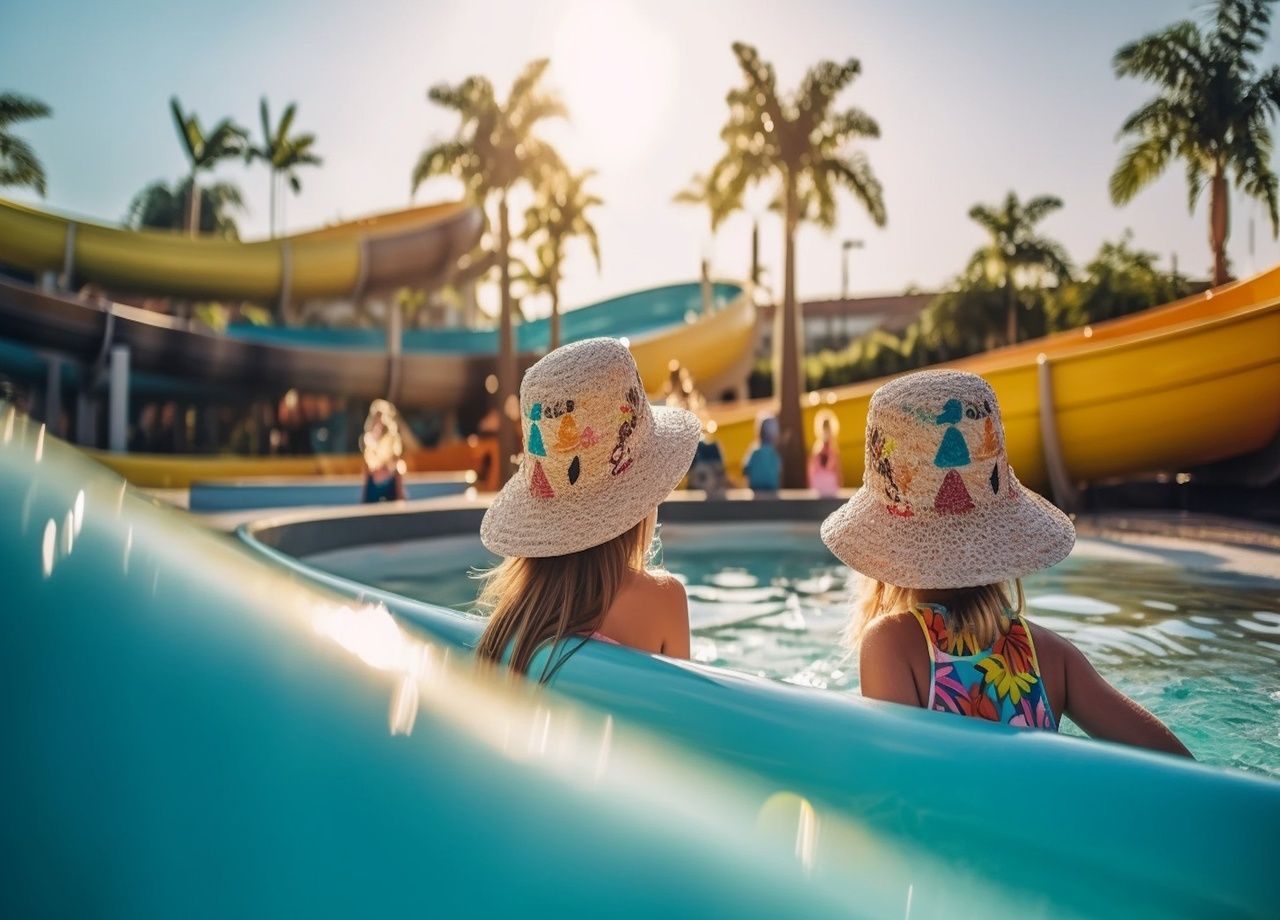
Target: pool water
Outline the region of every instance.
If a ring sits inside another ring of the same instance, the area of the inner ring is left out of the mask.
[[[1237,553],[1208,546],[1165,548],[1082,539],[1068,560],[1025,581],[1030,616],[1079,645],[1104,676],[1167,723],[1201,761],[1280,777],[1280,558],[1257,553],[1242,566]],[[843,643],[853,579],[820,542],[812,525],[668,525],[661,531],[661,562],[685,583],[689,597],[694,659],[783,681],[842,692],[857,691],[857,662],[845,653]],[[308,562],[335,574],[424,601],[468,610],[478,585],[467,573],[495,561],[472,536],[343,550],[309,557]],[[1064,719],[1064,731],[1080,732]]]

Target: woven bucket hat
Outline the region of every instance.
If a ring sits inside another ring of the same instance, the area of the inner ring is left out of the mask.
[[[661,503],[687,473],[702,432],[698,416],[684,409],[650,406],[632,354],[619,340],[597,337],[566,345],[549,353],[526,371],[520,389],[520,407],[525,448],[518,471],[503,487],[487,511],[481,525],[481,539],[486,548],[501,556],[546,557],[570,554],[606,543],[637,525]]]
[[[1074,546],[1075,534],[1071,520],[1048,501],[1020,484],[1008,462],[1004,429],[994,391],[982,377],[955,371],[924,371],[899,377],[876,390],[870,402],[867,423],[864,484],[852,498],[823,522],[820,536],[832,552],[849,567],[876,580],[903,588],[948,589],[986,585],[1023,577],[1063,560]]]

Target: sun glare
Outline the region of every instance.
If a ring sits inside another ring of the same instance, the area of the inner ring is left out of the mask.
[[[582,2],[571,5],[556,33],[552,56],[553,80],[563,94],[570,116],[562,146],[575,162],[600,169],[629,165],[648,152],[656,129],[667,104],[672,82],[672,55],[669,41],[632,4],[605,4]]]

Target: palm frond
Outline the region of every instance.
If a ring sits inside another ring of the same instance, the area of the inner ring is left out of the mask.
[[[872,170],[868,159],[860,150],[842,158],[833,158],[827,162],[827,170],[842,184],[851,191],[871,217],[876,226],[883,227],[887,222],[887,213],[884,202],[882,185]]]
[[[1155,136],[1133,145],[1124,152],[1109,181],[1109,190],[1113,203],[1122,205],[1130,201],[1145,187],[1161,175],[1166,167],[1172,154],[1172,142],[1168,136]]]
[[[47,117],[52,114],[51,108],[41,101],[13,93],[0,93],[0,130],[18,122]]]
[[[0,187],[9,186],[23,186],[32,188],[42,197],[47,194],[47,178],[42,165],[30,145],[21,139],[8,134],[0,133]]]
[[[1031,199],[1023,205],[1023,214],[1025,221],[1029,224],[1037,223],[1049,214],[1062,208],[1063,204],[1062,200],[1056,196],[1042,195]]]

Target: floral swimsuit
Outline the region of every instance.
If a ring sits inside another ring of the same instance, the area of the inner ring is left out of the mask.
[[[930,688],[926,709],[959,714],[1015,726],[1057,730],[1057,723],[1041,679],[1034,641],[1025,619],[1019,615],[1011,616],[1008,630],[989,647],[980,649],[972,637],[964,633],[954,634],[950,631],[946,607],[923,603],[911,611],[921,626],[930,651]]]

